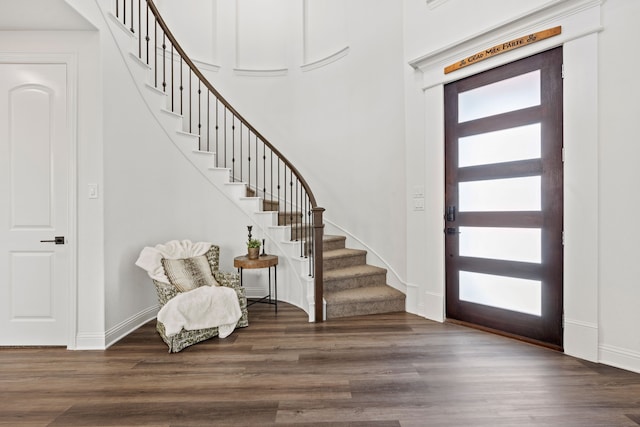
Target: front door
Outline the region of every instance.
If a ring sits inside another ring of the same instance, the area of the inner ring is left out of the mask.
[[[562,48],[558,48],[446,85],[445,90],[446,209],[445,213],[446,253],[446,317],[562,349],[562,280],[563,250],[562,245],[563,203],[562,128]]]
[[[69,166],[68,146],[70,135],[67,119],[67,75],[66,64],[34,64],[0,63],[0,345],[67,345],[69,333],[69,255],[66,243],[68,220],[68,204]]]

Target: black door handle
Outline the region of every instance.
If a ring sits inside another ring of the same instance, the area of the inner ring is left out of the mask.
[[[455,221],[456,215],[456,207],[454,206],[447,206],[446,211],[446,221],[451,222]]]
[[[447,235],[451,235],[460,234],[460,232],[455,228],[451,227],[447,227],[445,231]]]
[[[65,243],[65,239],[64,236],[57,236],[53,239],[55,240],[42,240],[39,242],[49,242],[57,244],[55,245],[60,245]]]

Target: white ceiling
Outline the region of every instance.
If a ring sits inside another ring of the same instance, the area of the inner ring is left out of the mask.
[[[96,30],[93,26],[63,0],[0,0],[0,30]]]

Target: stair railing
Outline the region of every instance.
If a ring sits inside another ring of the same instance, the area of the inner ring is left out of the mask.
[[[291,162],[227,102],[202,73],[185,52],[169,29],[152,0],[115,0],[115,15],[121,23],[137,36],[137,57],[151,69],[154,87],[167,94],[171,112],[181,115],[185,121],[185,132],[199,136],[199,150],[213,152],[215,156],[215,166],[230,169],[230,178],[235,182],[244,182],[255,196],[262,197],[265,204],[278,207],[279,224],[291,226],[291,240],[300,241],[300,257],[309,258],[309,276],[314,278],[315,322],[323,321],[323,216],[324,208],[319,207],[309,185]]]

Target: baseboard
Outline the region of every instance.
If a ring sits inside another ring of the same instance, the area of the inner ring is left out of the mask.
[[[638,352],[609,345],[600,345],[599,350],[599,361],[604,364],[619,368],[638,373],[640,373],[640,353]]]
[[[445,317],[444,304],[444,297],[442,294],[425,291],[423,293],[425,302],[424,307],[424,317],[431,320],[439,322],[444,322]]]
[[[564,323],[564,331],[563,346],[565,354],[594,362],[598,362],[598,325],[594,323],[586,322],[565,318]]]
[[[419,287],[417,284],[407,283],[406,286],[406,303],[405,310],[409,313],[418,315],[422,315],[422,308],[419,303]]]
[[[156,317],[158,311],[158,307],[156,304],[155,306],[149,307],[111,328],[106,332],[105,339],[105,348],[109,347],[133,331]]]
[[[419,285],[411,283],[406,283],[406,311],[409,313],[418,315],[437,322],[444,322],[444,296],[441,294],[424,291],[421,295]]]
[[[106,348],[105,343],[105,333],[78,333],[76,337],[76,344],[74,348],[69,348],[69,350],[103,350]]]

